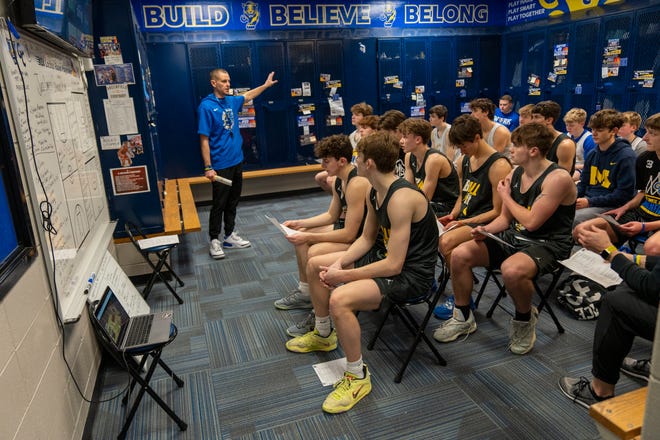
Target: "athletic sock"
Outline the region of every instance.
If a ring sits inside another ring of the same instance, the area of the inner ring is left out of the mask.
[[[300,281],[298,285],[298,289],[303,295],[308,297],[310,296],[309,285],[308,283]]]
[[[466,322],[469,317],[471,312],[470,304],[469,306],[469,304],[465,306],[461,306],[455,305],[455,306],[462,314],[463,317]]]
[[[319,334],[323,337],[328,337],[331,332],[331,321],[329,316],[323,317],[315,316],[315,327]]]
[[[357,361],[351,362],[347,362],[347,371],[352,374],[354,375],[359,379],[363,379],[365,374],[364,371],[364,365],[362,356],[360,356],[360,357]]]
[[[531,318],[531,309],[530,311],[526,313],[522,313],[517,310],[515,312],[514,320],[519,321],[525,322],[529,322]]]

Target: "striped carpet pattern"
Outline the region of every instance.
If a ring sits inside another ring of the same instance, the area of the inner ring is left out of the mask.
[[[537,328],[537,340],[534,350],[525,356],[516,356],[507,351],[509,315],[499,307],[491,319],[484,317],[497,291],[490,285],[476,313],[478,330],[463,340],[437,346],[449,365],[439,366],[427,346],[420,344],[400,384],[392,382],[401,362],[400,357],[412,338],[399,320],[390,318],[372,352],[365,348],[382,316],[379,312],[362,312],[359,317],[363,332],[363,354],[372,374],[372,392],[348,413],[333,416],[323,413],[320,406],[331,388],[322,386],[311,365],[344,357],[341,348],[329,353],[298,354],[287,352],[285,328],[306,316],[307,310],[279,311],[272,304],[295,287],[298,280],[294,249],[264,216],[267,212],[281,220],[306,217],[324,211],[329,196],[316,192],[277,198],[245,200],[239,206],[238,233],[252,242],[252,248],[226,251],[227,259],[216,261],[208,256],[208,231],[179,236],[181,243],[173,255],[173,266],[187,285],[178,289],[185,303],[179,306],[163,285],[156,284],[148,300],[153,310],[173,310],[179,333],[177,339],[163,352],[163,359],[186,383],[181,389],[159,368],[151,385],[189,426],[183,433],[150,397],[145,395],[129,431],[128,439],[292,439],[598,439],[597,430],[586,410],[565,398],[557,389],[557,381],[562,375],[590,376],[592,339],[595,323],[576,321],[555,305],[555,310],[567,331],[560,335],[547,313],[541,314]],[[94,405],[86,427],[86,437],[97,439],[116,439],[127,413],[119,398]],[[100,399],[108,400],[126,388],[128,377],[117,365],[105,360],[101,368]],[[634,344],[632,356],[650,356],[651,344],[640,340]],[[639,383],[623,376],[616,390],[620,394],[640,387]],[[207,223],[209,207],[198,208],[203,225]],[[440,322],[432,318],[427,332],[430,336]],[[507,297],[500,302],[505,309],[513,309]],[[424,310],[419,307],[415,311],[420,317]]]

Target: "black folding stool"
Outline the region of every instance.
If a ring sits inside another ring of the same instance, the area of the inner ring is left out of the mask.
[[[142,295],[145,299],[148,297],[157,278],[161,280],[180,304],[184,302],[161,272],[165,268],[170,272],[179,286],[184,286],[184,283],[173,270],[167,261],[172,250],[176,247],[178,243],[165,244],[152,247],[144,248],[140,247],[140,240],[147,238],[137,226],[126,221],[125,229],[132,243],[153,270],[152,274],[143,290]],[[149,256],[154,255],[159,259],[155,265]]]
[[[395,383],[400,383],[403,375],[420,341],[423,340],[433,353],[441,366],[446,366],[446,361],[440,354],[434,344],[424,332],[442,293],[443,293],[449,279],[449,271],[441,255],[439,255],[441,271],[437,284],[420,296],[415,298],[400,301],[392,298],[385,299],[386,303],[386,307],[384,315],[380,324],[376,332],[368,344],[367,349],[372,350],[387,320],[390,315],[398,315],[405,326],[412,334],[414,338],[405,356],[403,363],[394,380]],[[407,307],[419,304],[426,304],[427,310],[422,321],[418,322]]]
[[[540,298],[539,304],[537,307],[539,314],[545,309],[554,322],[559,333],[564,333],[564,329],[554,312],[548,301],[549,297],[555,289],[558,282],[564,270],[564,265],[558,264],[556,268],[551,272],[542,275],[538,275],[534,278],[533,283],[535,291]],[[507,295],[505,286],[499,278],[502,272],[498,269],[486,268],[487,272],[475,301],[475,308],[478,306],[488,284],[488,280],[493,280],[498,289],[498,294],[485,316],[491,318],[495,308],[499,305],[499,301]],[[550,275],[551,277],[550,283],[544,291],[538,284],[539,277]]]
[[[90,304],[88,308],[89,314],[97,339],[102,347],[121,367],[125,368],[131,377],[127,392],[121,401],[125,407],[135,386],[139,383],[139,389],[128,412],[121,430],[117,438],[121,440],[125,439],[136,412],[145,392],[151,396],[156,402],[172,419],[179,427],[181,431],[185,431],[188,426],[167,404],[155,391],[149,384],[155,370],[158,365],[173,379],[179,388],[184,387],[184,381],[177,376],[161,358],[162,350],[174,340],[178,333],[176,326],[172,323],[169,340],[142,348],[120,351],[107,335],[94,315],[94,305]],[[145,372],[146,362],[151,356],[152,360]]]

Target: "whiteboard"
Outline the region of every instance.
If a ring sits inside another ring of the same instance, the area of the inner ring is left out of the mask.
[[[66,321],[76,320],[82,311],[86,281],[105,251],[113,232],[109,217],[93,123],[87,92],[86,78],[79,59],[23,34],[12,42],[4,19],[0,19],[0,53],[2,85],[7,96],[19,151],[35,215],[38,233],[52,288],[57,289],[61,316]],[[44,216],[49,218],[55,234],[46,232],[42,226]],[[51,206],[48,210],[43,204],[47,196]]]

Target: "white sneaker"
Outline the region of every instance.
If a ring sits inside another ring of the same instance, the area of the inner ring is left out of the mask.
[[[224,237],[223,247],[228,248],[246,248],[251,246],[251,243],[249,241],[242,238],[235,232],[230,235]]]
[[[440,342],[450,342],[456,340],[459,336],[468,335],[476,331],[477,327],[476,322],[474,317],[474,313],[471,312],[467,320],[463,320],[461,311],[456,307],[453,312],[453,316],[434,331],[433,338]]]
[[[212,258],[217,259],[221,259],[225,258],[225,254],[222,248],[222,246],[221,242],[217,239],[213,239],[210,243],[209,249],[209,253]]]
[[[532,307],[530,322],[517,321],[512,319],[511,321],[509,347],[512,353],[521,355],[531,351],[536,340],[536,334],[535,330],[538,317],[538,312],[536,307]]]

